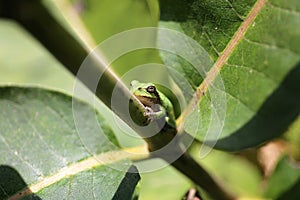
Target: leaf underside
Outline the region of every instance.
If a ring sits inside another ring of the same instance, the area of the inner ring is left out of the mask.
[[[110,199],[115,198],[121,195],[126,199],[130,199],[140,178],[136,168],[132,166],[131,161],[121,157],[117,157],[110,161],[98,160],[98,163],[91,165],[87,164],[83,166],[79,164],[99,154],[104,155],[120,151],[120,147],[113,133],[107,125],[105,121],[92,107],[69,96],[61,93],[39,88],[2,87],[0,90],[0,108],[1,112],[0,119],[0,151],[2,156],[0,158],[0,199],[5,199],[28,187],[35,188],[35,196],[44,199]],[[78,118],[76,120],[77,126],[75,126],[73,115],[76,108]],[[85,129],[81,129],[84,133],[80,132],[80,122],[84,123]],[[54,178],[62,173],[62,171],[69,172],[64,174],[59,178]],[[96,118],[98,124],[92,124],[96,120],[92,118]],[[135,173],[128,173],[129,170]],[[72,174],[71,170],[76,170]],[[47,184],[43,186],[39,183]]]

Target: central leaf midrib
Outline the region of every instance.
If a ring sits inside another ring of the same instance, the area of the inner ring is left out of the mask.
[[[20,198],[19,194],[23,194],[25,195],[31,193],[36,193],[41,190],[51,185],[60,181],[67,177],[75,175],[95,167],[112,164],[125,159],[133,159],[140,157],[147,157],[148,153],[146,146],[138,146],[136,147],[128,148],[117,151],[111,151],[99,154],[92,157],[89,157],[83,160],[65,167],[61,169],[56,173],[46,177],[43,179],[20,192],[9,198],[10,199],[14,199],[18,196]]]
[[[187,108],[181,115],[177,120],[179,125],[178,128],[180,133],[183,126],[183,120],[198,104],[201,100],[204,95],[215,78],[219,73],[222,68],[226,63],[226,62],[235,48],[244,37],[244,35],[252,23],[266,3],[268,1],[266,0],[258,0],[249,13],[247,17],[244,21],[240,26],[233,37],[229,42],[225,49],[221,54],[213,66],[207,74],[207,75],[203,81],[198,87],[195,93],[194,97],[190,102]]]

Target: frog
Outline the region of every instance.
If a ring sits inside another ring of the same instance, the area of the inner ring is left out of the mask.
[[[142,103],[146,111],[146,113],[145,114],[150,121],[151,122],[156,120],[163,119],[166,124],[165,127],[176,129],[176,123],[174,111],[172,102],[169,99],[166,95],[158,90],[154,83],[148,82],[150,83],[145,83],[137,81],[138,80],[133,80],[130,84],[130,90],[133,95]]]

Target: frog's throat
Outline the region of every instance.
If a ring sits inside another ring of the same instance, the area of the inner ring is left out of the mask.
[[[144,106],[151,107],[156,104],[159,104],[159,100],[155,98],[153,98],[142,96],[136,96],[139,100]]]

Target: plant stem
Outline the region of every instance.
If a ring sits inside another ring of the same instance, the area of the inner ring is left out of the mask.
[[[85,60],[89,63],[87,73],[77,78],[88,88],[107,106],[111,109],[111,99],[113,91],[119,94],[120,99],[125,98],[129,99],[129,98],[133,99],[134,105],[144,113],[144,107],[140,105],[140,103],[129,91],[125,85],[121,82],[117,76],[108,66],[104,58],[100,58],[95,51],[91,55],[89,51],[93,47],[83,46],[83,42],[79,42],[79,38],[77,38],[66,28],[62,26],[59,22],[40,0],[28,0],[24,1],[14,0],[8,1],[0,1],[0,17],[3,17],[16,20],[20,24],[27,30],[50,52],[59,61],[76,77],[78,72]],[[128,124],[132,123],[128,116],[128,111],[115,109],[114,112],[123,120]],[[97,85],[92,80],[97,80],[99,74],[103,74]]]

